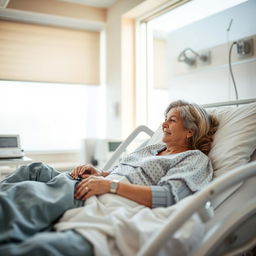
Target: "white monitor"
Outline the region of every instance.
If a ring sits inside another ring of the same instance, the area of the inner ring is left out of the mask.
[[[21,150],[20,137],[19,135],[1,135],[0,133],[0,158],[19,158],[24,156],[24,153],[22,149]]]

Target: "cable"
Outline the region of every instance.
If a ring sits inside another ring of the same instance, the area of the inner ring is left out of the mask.
[[[227,32],[229,32],[231,28],[233,20],[233,18],[231,18],[229,25],[227,29]]]
[[[229,50],[229,69],[231,76],[235,92],[236,100],[238,100],[238,93],[236,84],[233,73],[232,68],[231,61],[231,57],[232,49],[235,44],[237,44],[236,40],[235,42],[232,43]]]

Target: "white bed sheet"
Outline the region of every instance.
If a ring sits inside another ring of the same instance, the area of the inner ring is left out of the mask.
[[[84,207],[68,210],[59,222],[55,227],[59,231],[70,229],[74,229],[84,236],[88,240],[94,245],[94,251],[96,256],[117,256],[121,255],[128,256],[137,254],[139,250],[152,234],[153,234],[163,227],[173,212],[184,205],[190,197],[183,200],[178,204],[165,208],[156,208],[152,209],[138,204],[128,199],[112,194],[107,194],[97,197],[94,196],[88,199]],[[204,225],[197,215],[193,215],[174,236],[170,237],[167,244],[161,249],[161,255],[173,255],[177,256],[182,255],[182,256],[189,255],[189,252],[199,244],[202,239],[204,232]],[[128,182],[126,179],[121,182]]]

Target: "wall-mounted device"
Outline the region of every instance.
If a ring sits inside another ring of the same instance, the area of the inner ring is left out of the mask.
[[[200,54],[192,49],[190,48],[186,48],[179,54],[178,59],[179,62],[183,62],[187,64],[189,66],[194,66],[198,63],[197,62],[201,64],[210,64],[210,52],[200,53]]]
[[[20,136],[18,135],[0,135],[0,158],[20,158],[24,156],[24,153],[22,149],[21,150]]]
[[[238,40],[237,43],[237,53],[240,59],[241,58],[248,57],[253,55],[253,40],[251,37],[250,39],[246,39]]]

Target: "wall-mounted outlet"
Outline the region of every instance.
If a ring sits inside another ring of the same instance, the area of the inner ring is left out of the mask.
[[[250,39],[246,39],[238,40],[237,43],[237,53],[240,58],[248,57],[253,55],[253,40],[252,38]]]
[[[211,52],[209,51],[202,51],[204,52],[199,52],[199,53],[201,57],[199,58],[197,58],[197,65],[200,66],[210,65],[211,63]]]

